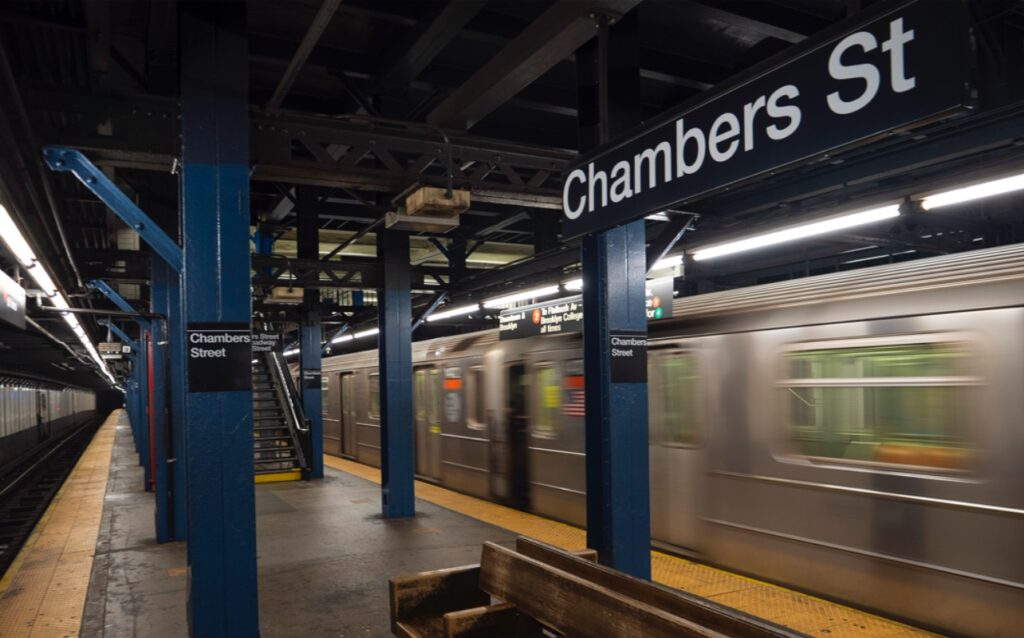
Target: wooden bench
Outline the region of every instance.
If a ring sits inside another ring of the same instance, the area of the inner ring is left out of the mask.
[[[640,637],[653,638],[748,636],[758,638],[795,638],[803,635],[691,594],[637,579],[596,563],[596,555],[591,549],[574,554],[521,536],[514,550],[489,542],[483,545],[480,565],[447,569],[390,579],[392,634],[406,638],[453,638],[457,637],[528,638],[555,635],[588,638]]]

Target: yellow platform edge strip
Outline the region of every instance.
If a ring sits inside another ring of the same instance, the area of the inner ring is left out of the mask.
[[[698,595],[758,617],[764,618],[809,635],[825,638],[911,638],[936,636],[932,633],[835,603],[657,551],[652,551],[652,576],[654,581]],[[456,492],[422,481],[416,481],[416,497],[431,503],[520,535],[525,535],[568,550],[585,548],[586,541],[585,530]],[[326,466],[380,484],[380,471],[376,468],[325,454],[324,461]]]
[[[123,410],[117,410],[111,414],[99,429],[51,503],[0,583],[0,638],[42,638],[78,636],[87,593],[101,520],[117,424],[123,420]]]
[[[256,484],[267,483],[294,481],[302,480],[301,471],[297,470],[292,471],[280,472],[254,475],[254,480]]]

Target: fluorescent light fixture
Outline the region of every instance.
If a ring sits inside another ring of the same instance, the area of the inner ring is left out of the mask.
[[[542,287],[523,291],[483,301],[484,308],[496,308],[517,302],[535,298],[553,295],[559,292],[559,286],[555,285]]]
[[[791,227],[747,238],[700,249],[693,253],[694,261],[700,261],[819,235],[893,218],[899,216],[899,206],[895,204],[837,216],[818,221]]]
[[[55,283],[49,273],[38,260],[36,256],[5,207],[0,204],[0,238],[43,293],[52,306],[60,310],[69,310],[70,306],[66,298],[59,292]],[[111,385],[116,387],[116,382],[106,363],[98,353],[78,319],[74,314],[66,312],[60,314],[100,371],[109,381]]]
[[[922,209],[929,210],[1024,189],[1024,173],[947,191],[924,197],[921,201]]]
[[[478,303],[471,304],[457,307],[433,313],[427,317],[426,321],[431,322],[448,318],[471,314],[481,309]]]
[[[664,212],[657,212],[659,213],[654,213],[646,216],[646,219],[654,221],[665,222],[669,221],[668,215]]]
[[[330,343],[335,344],[340,343],[352,340],[354,337],[350,334],[342,334],[332,339]]]
[[[658,270],[665,269],[680,265],[683,260],[683,255],[681,254],[663,258],[655,263],[650,270]]]
[[[28,267],[35,261],[35,257],[34,253],[5,207],[0,204],[0,238],[7,246],[17,261],[24,267]]]
[[[355,333],[351,336],[355,339],[376,335],[379,333],[379,328],[375,327]]]
[[[581,291],[583,287],[583,278],[577,278],[562,282],[562,286],[568,291]]]
[[[286,350],[282,353],[284,357],[288,357],[293,356],[300,353],[300,349],[296,348],[294,349]]]

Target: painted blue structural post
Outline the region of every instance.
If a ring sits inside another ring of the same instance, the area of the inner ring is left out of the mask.
[[[249,229],[248,68],[245,1],[227,0],[219,2],[180,2],[181,108],[182,169],[181,186],[182,226],[184,257],[183,292],[187,341],[186,405],[188,501],[188,612],[191,637],[254,637],[259,635],[255,535],[250,328],[251,318]]]
[[[583,316],[587,514],[587,544],[598,552],[601,562],[639,578],[650,579],[650,524],[645,285],[646,271],[645,224],[642,220],[584,238],[580,248],[583,273]],[[586,151],[639,123],[639,66],[636,11],[623,16],[612,29],[608,18],[596,15],[599,37],[577,53],[580,99],[581,150]]]
[[[300,381],[303,412],[309,423],[308,463],[309,467],[309,478],[324,478],[323,457],[321,349],[322,330],[320,315],[320,291],[318,287],[304,287],[302,317],[299,325],[300,341]],[[314,187],[300,186],[297,190],[297,255],[300,260],[319,261],[319,193]],[[304,275],[315,282],[319,276],[319,271],[314,269]]]
[[[166,289],[167,299],[167,357],[168,365],[167,378],[169,410],[168,419],[170,430],[170,449],[168,462],[170,467],[172,499],[172,535],[174,540],[188,540],[187,456],[186,397],[186,352],[187,348],[184,319],[183,294],[182,289],[184,277],[175,272],[167,270],[168,282]]]
[[[383,230],[377,233],[377,250],[381,281],[378,291],[379,359],[382,490],[384,516],[390,519],[415,516],[412,404],[411,307],[409,238],[405,232]]]
[[[152,320],[148,352],[149,360],[151,420],[152,425],[151,442],[153,474],[152,483],[155,496],[155,535],[158,544],[173,540],[173,482],[169,460],[173,457],[168,418],[168,372],[167,367],[168,341],[167,320],[170,289],[177,284],[177,274],[161,260],[153,259],[151,267],[152,276],[150,290],[151,308],[153,312],[162,316]]]

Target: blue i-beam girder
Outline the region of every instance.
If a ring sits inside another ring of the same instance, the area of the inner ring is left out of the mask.
[[[249,167],[248,60],[245,1],[227,0],[215,3],[190,1],[179,3],[181,95],[181,193],[184,266],[182,293],[186,330],[200,323],[205,331],[251,323],[249,224]],[[190,636],[208,638],[227,636],[246,638],[259,636],[253,465],[252,401],[250,357],[246,357],[243,368],[226,375],[244,374],[249,382],[226,389],[189,385],[186,394],[188,501],[188,608]]]
[[[613,334],[623,333],[646,336],[645,285],[645,222],[641,220],[584,239],[581,248],[583,275],[583,334],[584,346],[587,545],[598,551],[601,562],[638,578],[650,579],[649,464],[647,382],[613,382],[610,339]]]
[[[157,543],[163,543],[174,539],[172,527],[173,507],[173,476],[168,462],[172,457],[168,426],[168,373],[167,369],[168,351],[167,317],[170,313],[169,300],[169,288],[177,284],[177,277],[168,265],[160,260],[153,260],[151,266],[152,273],[150,290],[151,310],[163,317],[151,321],[150,340],[148,352],[150,373],[152,380],[151,405],[153,469],[152,487],[155,494],[155,510],[154,519]]]
[[[323,464],[322,383],[322,327],[320,315],[320,290],[315,288],[306,288],[303,293],[302,315],[299,325],[300,357],[300,390],[304,416],[309,424],[307,453],[308,478],[316,479],[323,478],[324,472]],[[314,187],[300,186],[297,190],[297,255],[299,259],[319,260],[319,192]]]
[[[177,272],[181,273],[183,265],[181,248],[133,202],[99,169],[78,150],[62,146],[46,146],[43,150],[44,159],[52,170],[60,172],[70,172],[102,201],[131,228],[162,258]]]
[[[409,237],[405,232],[384,230],[377,234],[377,252],[381,267],[382,287],[378,290],[379,360],[382,495],[383,514],[388,519],[415,516],[412,405],[411,304],[409,250]]]

